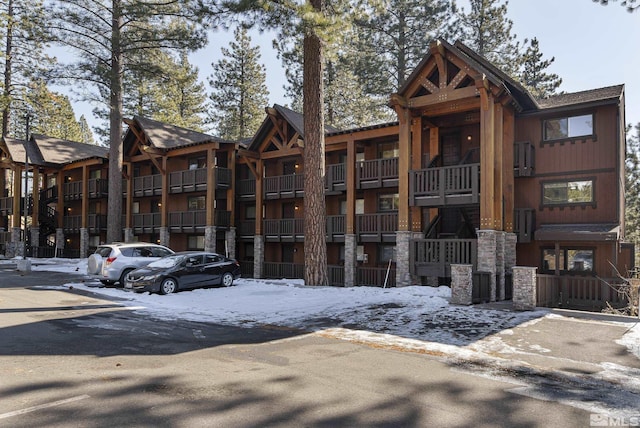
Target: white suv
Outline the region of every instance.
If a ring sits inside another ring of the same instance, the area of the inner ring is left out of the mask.
[[[99,246],[94,253],[89,257],[87,272],[90,275],[94,275],[99,278],[102,283],[106,285],[111,285],[118,282],[122,285],[128,273],[137,268],[142,267],[160,258],[174,253],[174,251],[164,246],[156,244],[140,242],[133,243],[116,243]]]

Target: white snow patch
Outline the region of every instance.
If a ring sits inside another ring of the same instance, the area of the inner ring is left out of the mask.
[[[634,354],[636,357],[640,358],[640,321],[634,325],[627,330],[620,339],[615,342],[626,347],[630,353]]]

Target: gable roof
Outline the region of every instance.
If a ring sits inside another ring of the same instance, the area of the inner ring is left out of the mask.
[[[600,103],[617,103],[623,96],[625,87],[622,83],[621,85],[617,85],[594,89],[569,93],[565,93],[551,96],[543,99],[539,99],[538,103],[541,109],[553,109],[574,106],[579,104]]]
[[[95,145],[71,141],[39,134],[33,134],[29,141],[7,137],[2,138],[13,162],[18,163],[25,163],[25,148],[28,149],[29,157],[29,163],[41,166],[59,166],[88,159],[97,158],[107,158],[108,150],[107,148]]]
[[[154,120],[140,116],[134,116],[133,120],[145,134],[148,141],[153,147],[160,149],[169,150],[181,147],[208,143],[235,144],[233,141],[226,140],[207,134],[176,126]],[[135,137],[130,136],[132,130],[128,130],[125,136],[125,142]]]

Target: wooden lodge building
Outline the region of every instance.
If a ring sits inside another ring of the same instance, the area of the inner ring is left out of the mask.
[[[525,88],[464,45],[434,40],[424,58],[397,93],[390,96],[390,106],[398,114],[396,122],[345,130],[326,127],[325,193],[329,273],[333,285],[381,285],[438,284],[450,276],[450,264],[470,264],[476,272],[489,272],[492,298],[504,298],[507,277],[513,265],[538,267],[538,274],[555,276],[610,277],[633,268],[634,247],[624,243],[624,193],[625,125],[623,85],[535,99]],[[161,242],[176,250],[207,249],[235,256],[241,263],[245,276],[302,278],[305,258],[303,217],[304,132],[302,115],[277,105],[266,109],[266,118],[250,142],[232,142],[139,117],[126,121],[129,128],[124,139],[124,239]],[[28,142],[5,138],[0,147],[0,190],[0,223],[8,247],[20,241],[21,171],[24,167],[24,146],[30,147],[37,198],[30,204],[31,228],[38,231],[38,246],[54,241],[59,253],[84,257],[106,237],[106,149],[33,135]],[[53,218],[44,222],[45,209]]]

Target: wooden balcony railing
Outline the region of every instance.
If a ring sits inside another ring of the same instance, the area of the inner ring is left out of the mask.
[[[600,311],[609,305],[614,308],[622,308],[629,304],[624,293],[619,293],[616,288],[620,286],[621,279],[615,278],[603,279],[595,277],[554,275],[537,274],[536,306],[559,307],[595,311]]]
[[[256,180],[252,178],[250,179],[245,179],[237,180],[236,185],[236,193],[237,197],[244,199],[255,199],[256,193]]]
[[[78,215],[74,215],[72,216],[64,216],[63,221],[63,228],[65,233],[79,233],[82,226],[82,216]]]
[[[88,183],[88,188],[89,198],[100,198],[107,197],[109,192],[108,183],[108,179],[89,179],[87,185]]]
[[[410,171],[410,187],[409,202],[411,206],[441,207],[448,206],[474,204],[479,203],[480,169],[480,164],[469,164]]]
[[[63,188],[63,193],[65,202],[66,201],[74,200],[78,200],[82,199],[82,193],[83,187],[81,181],[74,181],[72,182],[64,183]]]
[[[346,230],[346,215],[333,215],[331,216],[326,216],[326,220],[327,242],[343,242]]]
[[[254,237],[255,233],[256,221],[254,220],[245,220],[237,223],[237,236],[241,239],[247,241],[252,241]]]
[[[169,193],[179,193],[199,191],[204,191],[207,187],[207,168],[199,168],[197,169],[178,171],[169,173]],[[232,174],[230,169],[221,167],[215,167],[216,181],[216,188],[221,189],[228,188],[231,184],[231,178]]]
[[[225,189],[231,187],[232,177],[232,170],[228,168],[220,167],[216,167],[216,187],[220,189]]]
[[[201,210],[197,211],[169,212],[169,227],[171,232],[179,232],[190,233],[203,232],[206,224],[206,210]]]
[[[231,212],[223,210],[214,210],[214,223],[217,228],[221,228],[228,229],[231,224]]]
[[[14,214],[13,213],[13,197],[2,197],[4,198],[0,198],[0,215],[5,216]]]
[[[132,218],[134,233],[140,234],[143,233],[157,233],[161,225],[161,213],[157,212],[158,213],[144,213],[132,214]]]
[[[365,242],[395,242],[395,235],[398,228],[398,214],[395,212],[389,213],[361,214],[356,215],[356,232],[359,240]]]
[[[528,177],[534,175],[535,159],[535,152],[534,145],[528,141],[523,142],[516,142],[514,145],[514,177]]]
[[[344,275],[344,266],[328,265],[329,284],[333,286],[345,286]]]
[[[107,231],[107,215],[101,214],[89,214],[87,218],[87,228],[90,233],[98,233],[102,231]]]
[[[346,164],[342,163],[336,164],[327,165],[326,169],[325,180],[325,189],[327,193],[344,191],[346,188]]]
[[[469,239],[420,239],[411,241],[410,250],[410,258],[411,272],[416,275],[421,276],[434,276],[443,277],[450,276],[450,264],[469,264],[475,267],[477,264],[477,240]]]
[[[380,159],[361,161],[357,162],[356,167],[356,184],[358,189],[364,189],[388,187],[394,187],[398,186],[398,158],[389,158],[385,159]]]
[[[395,287],[396,283],[396,273],[395,266],[390,269],[384,267],[366,267],[358,266],[356,269],[356,285],[362,286]]]
[[[263,232],[266,240],[272,242],[285,242],[304,241],[304,219],[269,219],[267,220],[263,220]]]
[[[290,279],[300,279],[304,277],[304,265],[302,264],[275,262],[263,262],[263,277],[269,279],[281,279],[285,278]]]
[[[520,243],[528,243],[532,241],[533,237],[534,230],[535,224],[535,209],[514,209],[514,231],[517,236],[517,241]]]
[[[57,200],[58,196],[58,187],[59,186],[56,185],[49,187],[46,189],[40,191],[40,195],[41,203],[48,203]]]
[[[146,176],[136,177],[133,180],[133,194],[135,197],[152,196],[162,195],[162,174],[155,174]]]
[[[263,181],[264,191],[264,199],[270,199],[291,198],[302,197],[304,194],[304,176],[301,174],[290,174],[280,176],[264,177]]]

